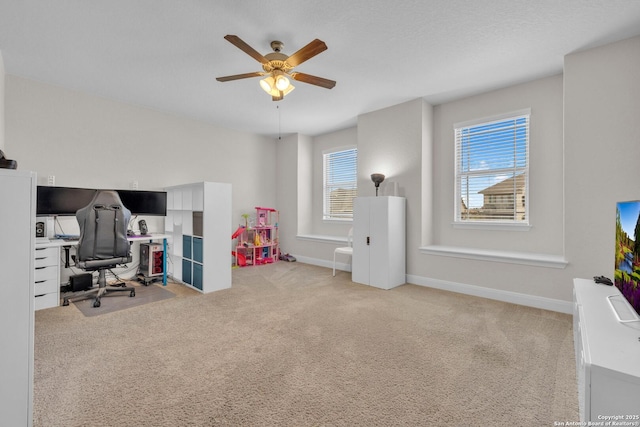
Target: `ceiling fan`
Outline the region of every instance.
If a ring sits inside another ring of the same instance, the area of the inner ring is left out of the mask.
[[[263,71],[226,76],[216,78],[217,81],[223,82],[247,78],[268,76],[260,82],[260,86],[271,96],[273,101],[280,101],[295,88],[290,82],[289,78],[298,81],[330,89],[336,85],[335,81],[303,73],[292,71],[295,67],[317,55],[327,49],[326,43],[316,38],[290,56],[280,53],[284,44],[280,41],[271,41],[271,47],[274,51],[263,56],[236,35],[226,35],[224,38],[262,64]]]

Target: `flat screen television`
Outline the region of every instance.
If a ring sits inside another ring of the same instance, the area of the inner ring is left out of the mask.
[[[640,201],[617,202],[616,225],[615,261],[614,284],[638,314],[640,315]]]
[[[37,216],[75,216],[77,210],[89,204],[98,190],[92,189],[69,187],[43,186],[37,186],[37,193],[36,212]],[[116,190],[118,192],[124,205],[131,211],[133,215],[156,216],[166,216],[166,192],[160,191]]]

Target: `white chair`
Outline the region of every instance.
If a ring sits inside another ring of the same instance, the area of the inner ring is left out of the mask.
[[[353,252],[353,245],[352,247],[353,239],[353,228],[351,228],[348,233],[347,238],[347,247],[342,247],[336,248],[334,251],[333,262],[333,276],[335,276],[336,256],[336,254],[342,254],[352,256]]]

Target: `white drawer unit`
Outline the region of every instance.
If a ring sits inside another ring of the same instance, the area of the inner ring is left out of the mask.
[[[58,306],[60,297],[59,293],[60,287],[60,248],[47,246],[45,242],[44,244],[36,244],[34,258],[34,295],[35,299],[34,308],[36,310]]]

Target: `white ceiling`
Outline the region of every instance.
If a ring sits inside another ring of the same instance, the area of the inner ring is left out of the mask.
[[[434,104],[562,72],[563,55],[640,34],[640,0],[403,0],[297,0],[289,1],[211,0],[68,0],[64,1],[0,0],[0,48],[7,73],[224,126],[266,135],[297,133],[316,135],[354,125],[358,115],[421,97]],[[282,101],[275,102],[259,88],[258,78],[219,83],[215,77],[262,70],[258,62],[222,38],[227,34],[236,34],[260,53],[269,53],[271,40],[281,40],[285,45],[282,53],[291,54],[315,38],[323,40],[329,49],[299,66],[295,70],[338,81],[332,91],[295,81],[296,89]]]

